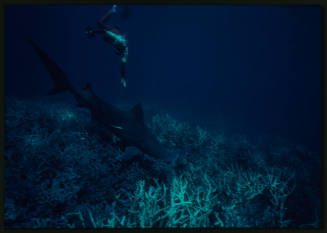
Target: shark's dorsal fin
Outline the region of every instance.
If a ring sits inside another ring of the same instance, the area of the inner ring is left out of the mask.
[[[136,120],[137,120],[143,123],[144,121],[144,115],[142,107],[140,103],[137,104],[130,110],[134,116]]]
[[[92,90],[90,82],[88,81],[86,85],[83,89],[84,90]]]

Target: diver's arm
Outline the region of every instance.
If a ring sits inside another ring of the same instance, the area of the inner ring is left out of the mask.
[[[92,29],[92,27],[88,26],[87,27],[85,31],[85,34],[88,35],[89,39],[90,38],[94,37],[97,32],[97,34],[101,33],[101,34],[105,33],[105,30],[103,29]]]
[[[103,29],[96,29],[95,28],[94,33],[98,33],[103,34],[105,33],[105,30]]]

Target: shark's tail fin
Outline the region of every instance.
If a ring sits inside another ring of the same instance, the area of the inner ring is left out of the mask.
[[[68,79],[65,74],[57,64],[51,59],[47,53],[46,53],[37,45],[31,40],[27,40],[32,46],[42,61],[50,75],[53,81],[54,85],[54,87],[47,93],[50,95],[59,93],[70,89],[71,85]]]

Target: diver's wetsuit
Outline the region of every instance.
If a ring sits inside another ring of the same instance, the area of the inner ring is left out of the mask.
[[[126,42],[125,36],[123,36],[120,32],[118,27],[113,27],[105,23],[110,19],[110,17],[116,12],[115,8],[115,4],[112,9],[111,9],[97,22],[99,29],[93,30],[89,26],[86,33],[90,36],[88,37],[93,37],[95,33],[99,33],[104,34],[104,41],[108,42],[109,43],[113,46],[115,53],[121,57],[121,82],[124,87],[126,87],[125,74],[125,65],[127,61],[128,51],[127,40]]]

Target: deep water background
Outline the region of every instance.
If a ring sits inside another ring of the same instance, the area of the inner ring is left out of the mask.
[[[104,208],[95,205],[104,203],[109,209],[114,198],[107,200],[109,194],[113,195],[121,189],[113,188],[106,176],[118,173],[126,181],[120,186],[133,193],[142,175],[151,179],[150,168],[140,162],[122,166],[116,156],[120,153],[115,147],[92,136],[84,136],[87,119],[85,112],[65,101],[69,94],[60,95],[57,102],[56,97],[44,98],[52,84],[47,71],[26,40],[32,39],[55,60],[75,84],[83,87],[89,80],[96,94],[107,101],[121,106],[132,105],[142,101],[145,111],[146,123],[151,125],[151,113],[164,112],[152,119],[151,131],[166,140],[167,145],[184,153],[185,157],[184,165],[196,180],[202,178],[202,171],[212,171],[211,179],[219,185],[227,173],[231,179],[226,185],[247,184],[248,177],[277,177],[288,188],[288,178],[295,174],[296,188],[287,202],[286,218],[292,222],[279,222],[278,216],[284,208],[270,200],[268,191],[275,187],[273,183],[266,185],[265,191],[257,192],[257,198],[240,202],[235,213],[227,210],[239,196],[235,190],[225,194],[225,186],[218,188],[218,196],[223,203],[213,208],[218,213],[228,213],[221,216],[227,227],[274,226],[310,227],[319,225],[319,221],[312,223],[319,216],[320,196],[319,156],[321,145],[321,81],[321,8],[312,6],[141,6],[118,7],[118,14],[111,23],[120,25],[128,40],[129,52],[127,67],[127,89],[122,88],[120,81],[120,61],[110,46],[104,43],[100,37],[88,39],[84,32],[87,25],[95,27],[98,20],[111,6],[7,6],[5,10],[5,51],[6,117],[6,142],[7,210],[6,221],[9,226],[47,226],[46,217],[42,223],[39,216],[48,216],[50,220],[55,212],[59,220],[62,214],[86,206],[94,208],[95,212]],[[229,135],[227,143],[224,136],[213,136],[215,131]],[[132,13],[127,19],[119,16],[128,10]],[[251,216],[262,216],[261,223],[256,223]],[[54,191],[48,196],[48,181]],[[91,163],[100,168],[88,170]],[[245,216],[249,219],[238,219],[234,216]],[[35,169],[35,160],[42,169]],[[71,184],[75,184],[74,189],[66,187]],[[55,192],[62,189],[63,196]],[[271,204],[278,209],[269,209]],[[272,222],[272,215],[278,222]]]
[[[133,14],[125,21],[117,15],[113,20],[113,24],[119,24],[127,36],[129,45],[129,54],[127,66],[127,77],[128,87],[124,90],[119,83],[120,62],[110,46],[104,43],[100,37],[89,39],[84,34],[84,30],[87,25],[95,27],[98,20],[110,6],[7,6],[5,12],[6,26],[5,30],[6,96],[34,97],[43,95],[51,88],[51,81],[39,59],[25,40],[33,39],[59,63],[70,78],[78,85],[83,85],[90,80],[96,93],[112,103],[136,103],[140,101],[153,104],[172,111],[179,118],[190,120],[230,132],[234,132],[263,137],[267,135],[278,135],[309,146],[319,153],[321,137],[321,8],[311,6],[128,6]],[[118,12],[123,11],[118,6]]]

